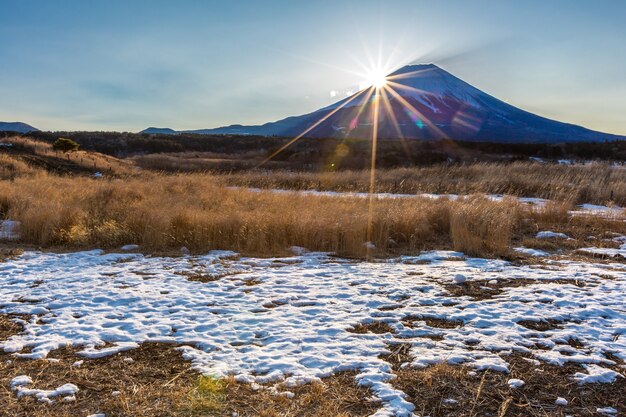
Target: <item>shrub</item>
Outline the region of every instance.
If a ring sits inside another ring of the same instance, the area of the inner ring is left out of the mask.
[[[77,151],[79,148],[79,144],[70,139],[64,138],[59,138],[53,143],[52,148],[55,150],[64,152]]]

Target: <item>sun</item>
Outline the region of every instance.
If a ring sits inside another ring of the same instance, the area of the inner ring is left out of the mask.
[[[387,83],[387,79],[385,71],[381,70],[371,70],[366,74],[366,78],[360,85],[361,89],[372,87],[376,89],[380,89],[384,87]]]

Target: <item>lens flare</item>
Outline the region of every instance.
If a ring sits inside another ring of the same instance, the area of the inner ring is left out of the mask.
[[[386,72],[381,69],[373,69],[366,74],[365,81],[361,82],[359,86],[361,90],[371,87],[373,87],[378,90],[384,87],[387,83],[387,79]]]

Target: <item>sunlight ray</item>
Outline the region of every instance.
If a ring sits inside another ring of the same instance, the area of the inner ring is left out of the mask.
[[[373,207],[375,194],[375,183],[376,155],[377,148],[379,111],[380,95],[380,89],[377,89],[377,93],[374,97],[373,111],[371,155],[369,192],[368,205],[367,231],[366,256],[368,260],[371,260],[372,244],[372,233],[373,211]]]
[[[447,138],[447,135],[440,129],[413,106],[404,98],[399,94],[391,87],[385,86],[388,92],[390,92],[392,96],[402,104],[408,109],[414,112],[422,121],[426,126],[438,135],[442,138]]]
[[[258,168],[266,163],[288,147],[303,137],[329,118],[343,108],[348,104],[363,94],[364,90],[362,90],[349,98],[343,103],[321,118],[307,129],[284,145],[256,166],[254,168]]]
[[[424,68],[426,69],[421,69],[414,71],[399,74],[391,75],[387,78],[390,80],[397,80],[405,78],[413,78],[425,72],[428,72],[434,70],[431,68]]]
[[[387,84],[391,87],[404,90],[407,91],[413,92],[419,94],[431,96],[437,96],[431,92],[403,84],[392,81],[388,79],[387,80]]]
[[[383,104],[394,128],[404,150],[408,158],[412,163],[412,156],[401,129],[390,102],[386,89],[382,88],[381,91],[381,96]]]

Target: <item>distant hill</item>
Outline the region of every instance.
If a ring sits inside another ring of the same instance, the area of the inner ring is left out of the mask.
[[[0,131],[16,132],[21,133],[27,133],[35,131],[39,131],[40,130],[25,123],[19,122],[0,122]]]
[[[147,134],[157,134],[170,135],[174,135],[178,133],[174,130],[169,128],[148,127],[148,128],[141,131],[138,133]]]
[[[626,137],[590,130],[580,126],[551,120],[512,106],[474,87],[433,64],[406,66],[387,76],[387,84],[381,91],[379,126],[379,137],[391,139],[402,137],[412,139],[453,139],[465,141],[508,143],[536,143],[597,142],[626,140]],[[308,130],[306,137],[353,138],[366,138],[371,135],[371,131],[376,90],[370,87],[336,103],[308,114],[287,118],[274,122],[253,126],[235,125],[211,129],[185,131],[181,133],[250,135],[294,137]]]

